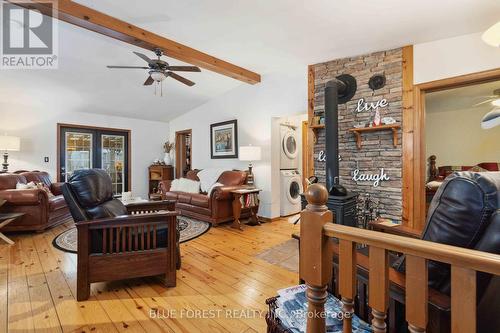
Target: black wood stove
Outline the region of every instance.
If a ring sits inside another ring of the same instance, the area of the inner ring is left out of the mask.
[[[325,123],[326,177],[326,187],[329,192],[329,197],[327,203],[328,209],[332,211],[334,215],[334,223],[357,227],[356,208],[358,193],[347,191],[339,182],[339,156],[338,133],[338,104],[347,102],[353,97],[356,91],[356,82],[355,78],[349,75],[344,74],[339,76],[335,79],[327,82],[324,93]],[[302,210],[307,203],[304,196],[302,196]]]

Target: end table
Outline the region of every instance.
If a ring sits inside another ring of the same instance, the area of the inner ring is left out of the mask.
[[[242,225],[240,221],[241,211],[244,208],[250,210],[251,215],[250,220],[246,225],[253,226],[259,225],[261,224],[257,217],[257,213],[259,205],[259,200],[258,195],[261,190],[256,188],[247,188],[230,191],[233,196],[232,206],[233,210],[234,220],[231,227],[236,229],[243,230]]]
[[[14,242],[6,236],[1,232],[1,229],[5,226],[19,218],[25,215],[25,213],[6,213],[4,214],[0,214],[0,239],[4,240],[4,241],[9,244],[13,246]]]

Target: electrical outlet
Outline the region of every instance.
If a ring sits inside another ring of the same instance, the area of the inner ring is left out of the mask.
[[[44,161],[45,163],[49,163],[49,157],[44,157]]]

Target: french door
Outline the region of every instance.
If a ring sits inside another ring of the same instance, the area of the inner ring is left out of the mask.
[[[114,195],[121,195],[122,192],[129,190],[129,138],[130,132],[126,130],[120,130],[86,127],[58,125],[59,135],[59,177],[60,181],[67,181],[71,176],[75,170],[83,169],[96,168],[105,169],[110,176],[112,181]]]

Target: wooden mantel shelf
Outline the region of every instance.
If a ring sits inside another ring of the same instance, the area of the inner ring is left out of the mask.
[[[364,132],[370,132],[386,130],[391,130],[393,135],[393,143],[394,147],[397,147],[398,141],[398,137],[397,133],[400,128],[400,124],[392,124],[388,125],[384,125],[371,127],[359,128],[353,128],[349,129],[349,132],[355,133],[357,148],[361,150],[361,144],[362,140],[361,135]]]

